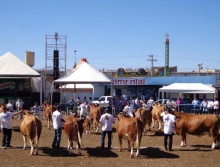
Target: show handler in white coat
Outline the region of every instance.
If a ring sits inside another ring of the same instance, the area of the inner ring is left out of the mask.
[[[110,112],[109,110],[105,110],[105,112],[101,117],[99,121],[102,125],[101,141],[101,148],[104,149],[104,144],[106,133],[108,134],[108,149],[111,149],[112,131],[112,125],[115,121],[115,118],[110,114],[106,112]]]
[[[173,135],[174,128],[176,125],[176,116],[172,114],[171,115],[172,109],[168,108],[165,111],[165,115],[163,116],[164,128],[164,147],[166,151],[172,151],[172,147]],[[167,141],[169,137],[168,149],[167,146]]]

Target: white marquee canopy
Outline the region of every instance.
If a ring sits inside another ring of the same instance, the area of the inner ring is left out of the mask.
[[[183,93],[200,94],[213,94],[217,93],[217,92],[216,88],[213,87],[205,84],[199,83],[173,83],[173,84],[166,86],[163,87],[159,89],[159,94],[160,92],[165,93],[165,92],[169,93]]]
[[[111,85],[111,90],[112,88],[112,83],[110,79],[102,72],[96,69],[89,64],[85,58],[82,58],[80,62],[71,72],[60,78],[54,81],[55,85],[56,83],[61,84],[61,95],[62,93],[62,88],[69,88],[74,86],[74,88],[81,87],[79,84],[84,85],[88,85],[84,88],[93,87],[91,84],[107,84]],[[94,93],[93,91],[93,95],[94,97]],[[75,97],[75,92],[74,95]],[[54,85],[53,83],[52,85]]]
[[[98,84],[98,83],[105,84],[111,84],[111,80],[102,72],[94,68],[89,64],[87,63],[86,59],[82,59],[78,66],[69,73],[66,75],[54,81],[55,83],[70,84],[93,84],[91,83]]]

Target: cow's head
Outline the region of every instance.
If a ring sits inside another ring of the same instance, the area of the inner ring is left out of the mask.
[[[5,105],[4,104],[0,104],[0,113],[8,111],[7,110],[7,109]]]
[[[126,116],[125,112],[121,112],[117,115],[114,116],[117,118],[118,118],[119,122],[121,118],[127,118],[125,117],[129,118],[130,117]]]
[[[99,107],[99,104],[95,103],[90,103],[90,106]]]

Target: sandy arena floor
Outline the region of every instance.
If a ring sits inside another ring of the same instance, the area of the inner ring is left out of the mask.
[[[212,141],[210,137],[206,136],[199,137],[188,135],[187,138],[187,147],[180,147],[180,136],[174,135],[173,152],[166,152],[163,147],[163,132],[159,132],[155,127],[151,131],[147,132],[147,135],[143,136],[141,144],[140,157],[130,158],[130,152],[126,151],[127,145],[127,141],[123,140],[123,152],[118,152],[118,141],[116,137],[115,129],[114,128],[112,150],[100,150],[100,130],[98,134],[96,134],[93,129],[91,134],[83,134],[83,141],[84,147],[82,151],[83,156],[78,156],[76,150],[74,150],[74,154],[70,156],[66,148],[67,146],[67,139],[64,130],[62,134],[61,149],[57,150],[51,148],[52,141],[54,136],[54,132],[52,128],[49,131],[46,127],[46,121],[42,120],[43,128],[39,145],[39,155],[29,156],[30,148],[28,142],[28,148],[25,150],[22,149],[23,145],[23,141],[22,136],[19,130],[20,120],[13,119],[14,129],[12,133],[12,138],[11,142],[12,148],[4,149],[0,149],[0,162],[2,167],[55,167],[59,166],[66,167],[70,166],[91,167],[113,167],[117,166],[124,167],[147,167],[145,166],[154,167],[165,167],[169,166],[182,167],[216,167],[220,165],[220,149],[215,150],[211,150]],[[2,134],[1,132],[0,137],[2,139]],[[107,137],[106,142],[107,144]]]

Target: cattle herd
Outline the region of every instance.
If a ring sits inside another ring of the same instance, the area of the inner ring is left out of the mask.
[[[134,150],[135,142],[137,147],[136,156],[140,156],[140,147],[141,143],[142,135],[145,135],[146,130],[151,130],[150,128],[154,126],[156,121],[158,122],[158,130],[161,131],[163,122],[162,121],[163,113],[166,107],[164,104],[160,105],[154,102],[152,110],[145,108],[138,108],[135,113],[135,117],[131,118],[126,117],[123,113],[118,113],[120,114],[114,116],[118,119],[116,126],[116,136],[118,137],[119,147],[119,151],[122,151],[122,139],[127,140],[128,144],[128,149],[130,152],[130,157],[134,157]],[[173,108],[173,113],[176,117],[176,128],[175,130],[176,134],[181,136],[181,147],[186,145],[186,134],[194,135],[198,135],[208,134],[212,138],[213,142],[211,149],[220,148],[220,135],[219,131],[220,127],[220,117],[213,114],[197,115],[189,114],[178,112]],[[69,116],[64,124],[64,130],[67,136],[67,148],[72,155],[73,142],[76,142],[76,149],[78,150],[78,154],[81,155],[81,147],[83,146],[82,139],[83,132],[89,135],[92,128],[95,129],[95,133],[98,133],[99,127],[99,120],[102,113],[102,109],[98,106],[94,104],[90,104],[90,117],[83,120],[81,120],[76,116]],[[31,146],[31,151],[29,155],[38,154],[38,146],[42,129],[42,121],[33,115],[30,115],[28,111],[24,110],[23,112],[24,116],[20,126],[20,130],[22,134],[24,141],[24,145],[23,149],[27,148],[26,147],[26,138],[28,138]],[[46,101],[43,105],[44,116],[46,118],[48,130],[50,127],[51,121],[51,117],[53,110],[53,105]],[[6,109],[4,105],[0,105],[0,112],[5,109]]]

